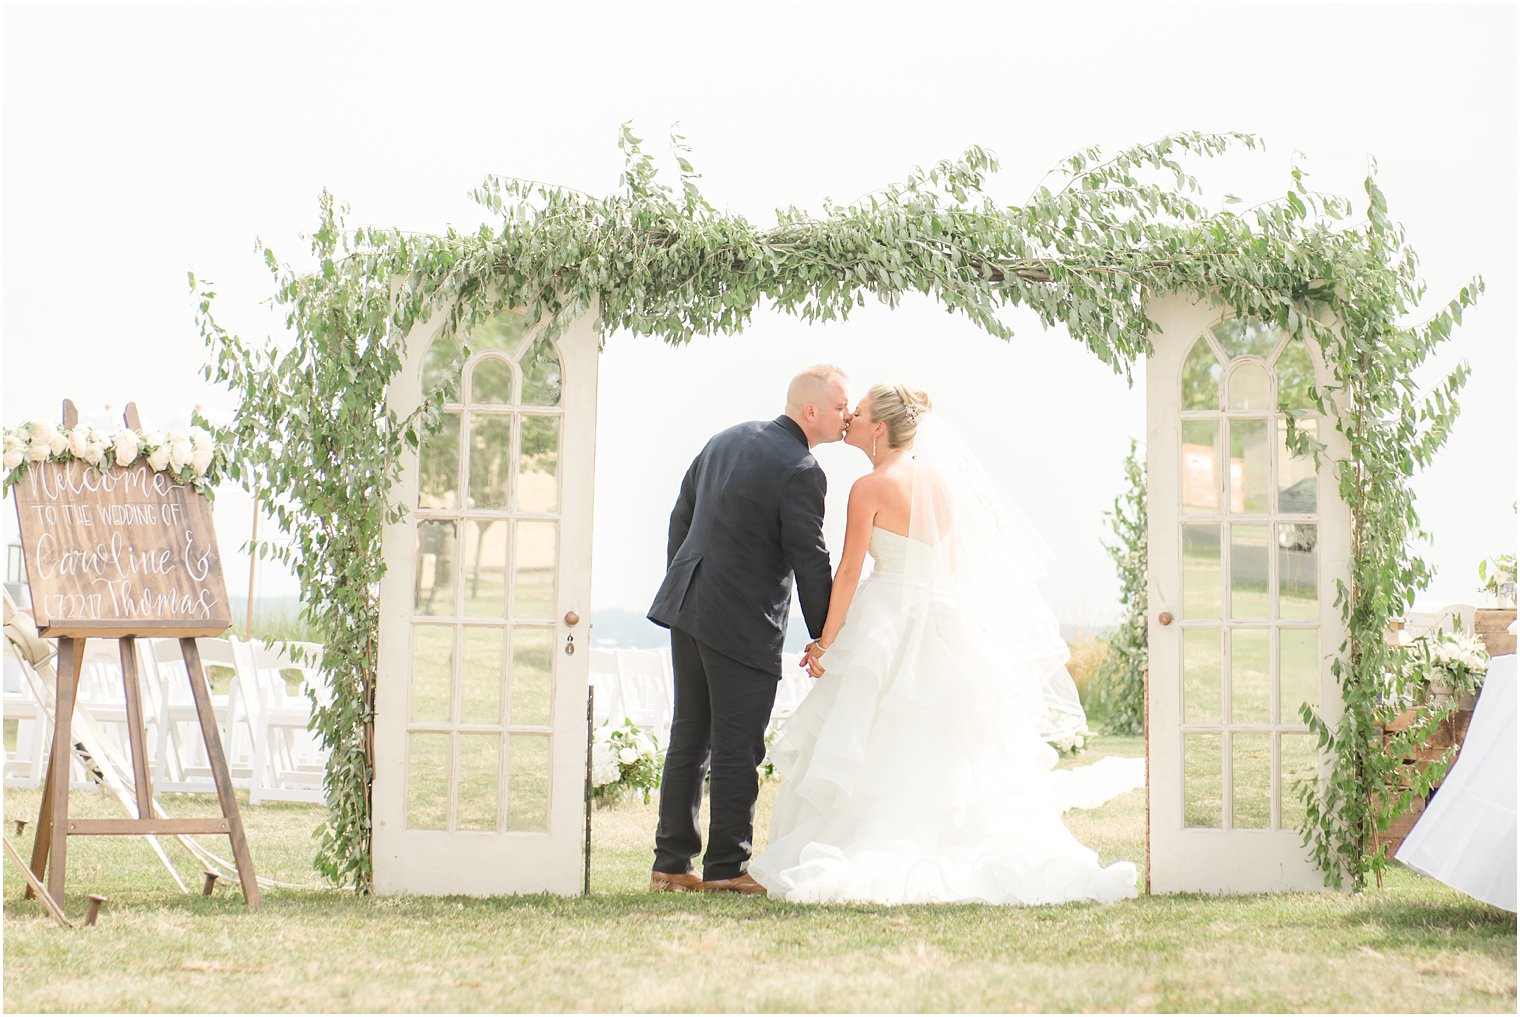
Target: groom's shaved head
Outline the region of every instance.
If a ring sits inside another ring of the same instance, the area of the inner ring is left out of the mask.
[[[850,416],[845,374],[839,367],[829,364],[819,364],[805,369],[793,378],[788,388],[786,415],[799,425],[807,439],[810,447],[819,443],[838,441],[843,437],[850,420]]]
[[[836,378],[843,382],[847,377],[841,368],[830,364],[818,364],[805,369],[793,378],[788,388],[786,408],[787,414],[795,418],[800,416],[805,406],[810,404],[817,406],[828,402],[832,395],[832,383]]]

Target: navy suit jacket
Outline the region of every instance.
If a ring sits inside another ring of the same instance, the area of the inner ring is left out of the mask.
[[[779,675],[794,577],[808,632],[817,639],[827,616],[832,580],[830,558],[821,533],[827,479],[811,453],[801,426],[784,415],[773,420],[741,423],[714,436],[690,465],[670,519],[667,552],[667,574],[648,613],[649,620],[668,628],[678,628],[728,657]]]

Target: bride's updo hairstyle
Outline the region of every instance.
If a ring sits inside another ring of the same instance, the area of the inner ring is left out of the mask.
[[[912,447],[921,417],[932,409],[932,402],[925,391],[902,385],[879,384],[872,387],[867,394],[871,404],[871,416],[874,421],[886,422],[888,446],[893,449]]]

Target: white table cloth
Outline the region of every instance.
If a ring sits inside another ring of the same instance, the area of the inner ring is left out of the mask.
[[[1512,912],[1516,910],[1517,829],[1516,656],[1512,654],[1493,658],[1458,760],[1394,857],[1403,864],[1478,899]]]

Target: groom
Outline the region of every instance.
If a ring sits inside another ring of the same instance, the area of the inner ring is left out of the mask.
[[[777,692],[794,573],[808,632],[817,639],[828,613],[832,569],[822,533],[826,479],[809,449],[842,438],[851,418],[843,371],[831,365],[817,365],[798,374],[788,387],[786,412],[772,421],[737,424],[713,437],[688,469],[670,520],[666,576],[647,617],[670,630],[674,676],[674,712],[662,783],[651,889],[764,894],[765,888],[747,874],[758,785],[757,768],[765,753],[764,735]],[[702,844],[698,822],[704,775],[711,765],[709,838],[701,878],[690,870]]]

